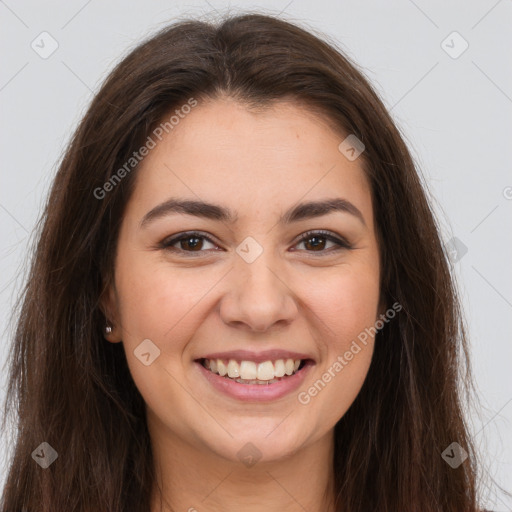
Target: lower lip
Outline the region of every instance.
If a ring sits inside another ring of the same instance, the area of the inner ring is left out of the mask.
[[[223,377],[206,369],[201,362],[195,361],[201,373],[214,388],[228,396],[243,401],[252,401],[259,402],[275,400],[280,398],[296,390],[303,382],[305,378],[314,364],[312,360],[308,360],[300,371],[277,382],[270,384],[243,384],[239,383],[234,380]]]

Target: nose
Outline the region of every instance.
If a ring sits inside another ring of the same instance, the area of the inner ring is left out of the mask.
[[[265,332],[271,329],[276,324],[282,327],[290,323],[297,317],[298,311],[297,303],[292,285],[284,276],[284,272],[279,272],[279,264],[264,251],[254,262],[248,263],[241,258],[235,263],[235,267],[227,277],[227,290],[221,301],[220,308],[220,314],[222,319],[227,325],[239,327],[245,326],[249,330],[256,332]]]

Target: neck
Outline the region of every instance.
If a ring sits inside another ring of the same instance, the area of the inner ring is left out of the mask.
[[[238,461],[228,460],[202,446],[193,446],[167,432],[165,436],[151,436],[156,474],[156,480],[151,503],[151,512],[172,512],[176,511],[199,512],[260,512],[264,510],[268,512],[334,512],[334,492],[333,455],[334,445],[333,430],[315,442],[298,450],[284,460],[260,461],[249,467]]]

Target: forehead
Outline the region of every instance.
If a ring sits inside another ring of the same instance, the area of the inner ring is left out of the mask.
[[[137,171],[137,182],[134,194],[138,202],[150,206],[171,196],[187,197],[229,205],[237,212],[251,209],[256,206],[279,206],[288,207],[291,203],[328,197],[344,197],[359,206],[365,216],[371,215],[370,188],[360,160],[349,161],[337,148],[346,135],[335,130],[325,118],[300,105],[290,102],[278,102],[263,110],[253,111],[233,99],[223,98],[200,103],[181,117],[161,139],[143,160]]]

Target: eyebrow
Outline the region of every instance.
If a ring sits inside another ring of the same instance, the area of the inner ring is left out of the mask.
[[[157,219],[174,214],[184,214],[231,224],[237,223],[238,215],[232,210],[228,208],[214,204],[201,201],[185,199],[171,198],[156,206],[144,215],[140,223],[140,229]],[[334,198],[324,200],[305,202],[291,208],[281,216],[278,222],[280,224],[289,224],[326,215],[335,212],[341,212],[350,214],[356,217],[366,227],[366,223],[360,210],[348,200],[340,198]]]

